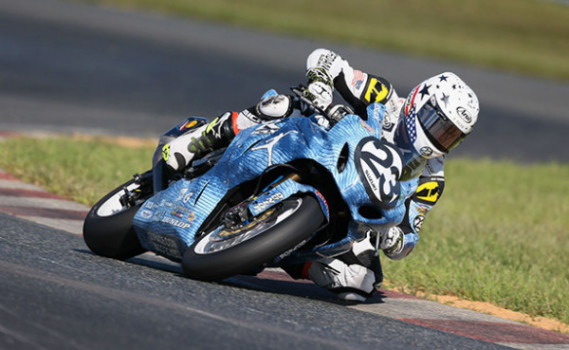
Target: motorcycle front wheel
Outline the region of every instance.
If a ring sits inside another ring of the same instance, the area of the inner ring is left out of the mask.
[[[208,281],[217,281],[232,276],[249,272],[302,245],[318,230],[325,221],[325,217],[317,200],[308,194],[296,197],[291,197],[260,214],[238,230],[229,228],[219,219],[217,224],[198,238],[188,248],[184,254],[182,264],[184,272],[190,278]]]
[[[83,231],[83,237],[86,244],[95,254],[116,259],[126,259],[146,252],[141,246],[137,236],[132,226],[132,222],[135,215],[138,210],[147,198],[141,198],[132,205],[125,205],[121,203],[121,199],[127,192],[132,193],[142,190],[140,185],[132,179],[109,193],[93,206],[89,212],[84,222]]]

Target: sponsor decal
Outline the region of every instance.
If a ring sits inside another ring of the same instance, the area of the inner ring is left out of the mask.
[[[190,221],[190,223],[194,221],[196,217],[195,213],[193,211],[189,211],[191,212],[189,213],[187,219],[189,223]]]
[[[330,70],[333,62],[336,58],[337,56],[334,52],[329,52],[325,55],[321,55],[318,60],[317,65],[319,67],[321,67],[328,71]]]
[[[170,146],[169,144],[165,144],[162,149],[162,156],[164,160],[164,161],[168,161],[169,157],[170,150]]]
[[[196,120],[192,120],[190,121],[186,121],[180,125],[178,126],[178,130],[183,131],[187,129],[190,129],[194,127],[197,123],[197,121]]]
[[[184,204],[188,202],[191,198],[193,196],[193,192],[190,192],[186,194],[185,195],[182,200],[182,201]]]
[[[457,107],[456,111],[461,118],[462,119],[467,123],[471,123],[472,122],[472,118],[468,112],[464,107]]]
[[[144,209],[140,211],[140,217],[144,219],[148,219],[152,218],[153,214],[154,213],[150,210]]]
[[[183,221],[168,217],[164,217],[161,221],[162,222],[172,225],[179,228],[184,229],[188,228],[192,225],[191,224]]]
[[[253,123],[258,124],[262,122],[263,121],[254,114],[249,111],[249,110],[246,109],[239,113],[241,115],[253,122]]]
[[[284,195],[283,194],[279,192],[272,195],[268,198],[252,207],[254,211],[258,212],[262,212],[263,211],[270,206],[284,199]]]
[[[177,197],[174,201],[177,202],[181,201],[185,194],[188,190],[188,188],[184,188],[180,190]]]
[[[419,233],[422,227],[422,225],[424,221],[424,215],[419,215],[414,219],[413,226],[416,233]]]
[[[440,188],[438,183],[434,181],[430,181],[422,184],[417,188],[416,194],[416,198],[425,202],[430,203],[434,203],[438,200],[439,194],[439,190]]]
[[[252,135],[256,135],[263,134],[263,135],[275,133],[276,131],[280,130],[280,127],[274,123],[265,123],[258,127],[252,134]]]
[[[178,218],[183,218],[184,216],[184,212],[179,210],[174,210],[169,213],[171,214],[169,215],[174,216]]]
[[[420,149],[420,154],[425,157],[429,157],[432,156],[433,152],[433,150],[429,147],[425,146]]]
[[[365,92],[364,98],[368,103],[380,102],[384,100],[388,96],[389,92],[388,88],[381,82],[375,78],[371,78],[369,82],[368,86]]]
[[[268,166],[272,166],[272,155],[273,147],[284,137],[289,134],[294,133],[298,133],[297,131],[293,130],[292,130],[285,133],[282,133],[275,136],[270,139],[264,144],[263,145],[252,148],[250,149],[253,151],[261,150],[262,149],[266,149],[268,154],[267,153],[268,161]]]

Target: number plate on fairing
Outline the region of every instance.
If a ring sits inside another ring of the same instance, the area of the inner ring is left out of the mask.
[[[400,151],[392,145],[381,140],[375,137],[366,137],[359,142],[356,148],[354,156],[356,166],[358,174],[362,182],[369,197],[373,203],[383,208],[389,208],[393,206],[401,194],[401,186],[398,180],[402,172],[402,157]]]

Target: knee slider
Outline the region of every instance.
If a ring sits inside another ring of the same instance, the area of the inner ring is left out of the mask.
[[[293,109],[293,105],[291,97],[286,95],[279,94],[274,96],[269,97],[259,102],[256,107],[256,114],[261,118],[267,120],[277,119],[287,117],[291,114]]]

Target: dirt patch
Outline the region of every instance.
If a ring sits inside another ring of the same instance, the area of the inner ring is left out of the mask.
[[[409,291],[403,291],[403,293],[412,294],[425,299],[436,301],[443,304],[470,310],[499,317],[505,319],[524,323],[543,329],[561,332],[564,333],[569,334],[569,325],[568,325],[557,320],[543,317],[534,317],[518,312],[506,309],[487,302],[465,300],[455,296],[447,295],[433,295],[422,292],[412,293]],[[401,292],[398,288],[396,291]]]
[[[532,317],[522,313],[509,310],[502,308],[487,302],[479,302],[463,300],[455,296],[427,296],[427,298],[432,299],[441,303],[453,306],[471,310],[500,317],[506,319],[525,323],[544,329],[562,332],[569,334],[569,325],[563,323],[557,320],[543,317]]]
[[[85,140],[89,141],[96,140],[125,147],[134,148],[139,148],[153,146],[157,146],[158,142],[157,138],[148,139],[138,138],[123,136],[102,136],[98,135],[96,136],[92,135],[78,134],[73,134],[73,139],[80,140]]]

